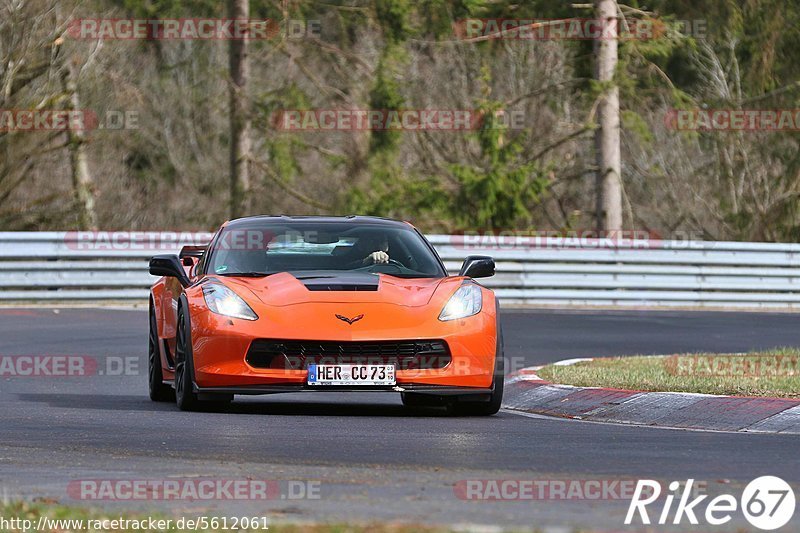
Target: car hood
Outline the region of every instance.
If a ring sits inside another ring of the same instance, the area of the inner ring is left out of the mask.
[[[310,303],[376,303],[389,304],[407,307],[419,307],[428,305],[440,284],[450,278],[400,278],[385,274],[376,274],[347,271],[319,271],[315,272],[280,273],[261,278],[244,278],[226,277],[220,279],[242,297],[249,301],[248,292],[263,304],[273,306],[285,306]]]

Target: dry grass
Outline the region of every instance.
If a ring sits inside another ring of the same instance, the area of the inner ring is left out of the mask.
[[[732,355],[718,354],[692,354],[668,356],[647,356],[603,358],[568,366],[547,365],[537,373],[541,378],[557,383],[577,386],[614,388],[645,391],[664,391],[746,396],[800,398],[800,349],[782,348],[764,352]]]

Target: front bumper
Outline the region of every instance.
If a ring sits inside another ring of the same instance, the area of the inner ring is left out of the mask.
[[[283,392],[373,390],[443,395],[470,393],[483,394],[489,392],[493,382],[497,344],[497,318],[495,305],[485,305],[482,312],[466,319],[444,322],[438,321],[438,312],[413,308],[379,318],[386,307],[371,309],[369,304],[324,304],[316,303],[307,315],[300,309],[268,314],[259,308],[260,319],[254,322],[227,318],[212,313],[203,306],[192,306],[192,339],[195,380],[198,392],[229,394],[265,394]],[[260,339],[339,341],[390,341],[440,339],[447,343],[452,361],[443,368],[396,370],[396,387],[363,387],[307,386],[307,369],[283,369],[255,368],[247,362],[246,357],[252,343]],[[354,325],[349,325],[335,318],[336,312],[351,316],[362,312],[366,317]],[[317,317],[317,321],[311,320],[298,323],[297,316]]]
[[[493,388],[459,387],[414,385],[383,387],[370,387],[308,386],[267,385],[231,387],[200,387],[195,384],[194,391],[199,394],[220,395],[260,395],[286,393],[311,392],[408,392],[419,394],[437,396],[488,396],[493,392]]]

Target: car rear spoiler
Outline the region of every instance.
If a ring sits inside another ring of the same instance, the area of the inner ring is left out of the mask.
[[[208,245],[187,245],[182,248],[179,254],[179,258],[182,259],[189,257],[200,259],[204,254],[206,250]]]

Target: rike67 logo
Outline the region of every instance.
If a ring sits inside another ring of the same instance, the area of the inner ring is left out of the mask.
[[[688,478],[681,491],[681,483],[675,480],[670,483],[666,495],[662,498],[662,485],[656,480],[638,480],[624,523],[628,525],[633,524],[638,514],[638,520],[645,525],[651,524],[651,516],[648,511],[656,511],[652,518],[658,525],[681,524],[684,517],[691,525],[698,525],[703,518],[706,524],[717,526],[727,524],[739,510],[751,525],[762,530],[775,530],[787,524],[794,514],[796,502],[794,493],[790,485],[782,479],[774,476],[762,476],[750,482],[743,491],[739,500],[731,494],[723,494],[706,501],[709,495],[701,495],[690,499],[693,494],[692,487],[694,480]],[[660,499],[664,504],[659,511]]]

